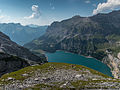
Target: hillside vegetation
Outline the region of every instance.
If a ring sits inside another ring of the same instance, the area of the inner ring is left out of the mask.
[[[36,65],[27,67],[18,71],[3,75],[0,79],[0,85],[1,89],[5,88],[11,90],[18,90],[22,89],[27,90],[40,90],[44,89],[49,90],[56,90],[72,88],[75,89],[82,89],[80,88],[87,89],[98,89],[102,88],[106,89],[111,88],[119,88],[120,86],[119,81],[120,83],[120,80],[116,79],[114,79],[94,70],[88,68],[80,65],[67,64],[63,63],[45,63],[47,64],[40,65]]]

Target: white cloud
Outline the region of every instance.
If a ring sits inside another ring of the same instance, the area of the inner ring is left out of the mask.
[[[0,23],[7,23],[11,22],[10,17],[10,16],[4,14],[3,16],[2,11],[0,8]]]
[[[5,16],[0,16],[0,20],[1,19],[5,18]]]
[[[32,7],[32,11],[33,11],[32,15],[27,17],[23,17],[26,19],[36,19],[40,18],[41,15],[40,10],[38,5],[33,5]]]
[[[85,3],[89,4],[90,2],[91,4],[90,0],[86,0]]]
[[[9,16],[5,14],[3,14],[1,8],[0,11],[0,23],[21,23],[23,25],[35,24],[36,25],[50,25],[51,24],[53,20],[51,16],[50,18],[45,17],[41,17],[40,14],[39,8],[36,4],[35,6],[31,6],[33,7],[31,8],[33,12],[31,16],[25,17],[16,17],[18,18],[11,16]],[[34,16],[34,12],[36,15],[36,12],[39,12],[38,16],[40,17],[38,17]],[[30,18],[34,18],[33,17],[37,19],[32,19]]]
[[[119,7],[120,7],[120,0],[107,0],[107,2],[101,3],[98,4],[97,8],[93,10],[93,13],[94,15],[101,12],[108,10],[113,10]]]
[[[12,22],[12,21],[10,16],[2,15],[0,17],[0,23],[8,23]]]

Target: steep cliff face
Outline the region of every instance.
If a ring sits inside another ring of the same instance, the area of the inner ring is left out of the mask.
[[[112,75],[113,73],[114,78],[118,78],[116,79],[120,78],[120,54],[119,52],[117,56],[113,55],[113,53],[111,52],[107,52],[107,56],[103,58],[102,62],[103,60],[103,64],[104,63],[108,65],[111,69]]]

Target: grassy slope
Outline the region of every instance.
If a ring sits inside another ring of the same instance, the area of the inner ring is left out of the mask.
[[[32,66],[30,66],[15,72],[11,72],[13,73],[3,75],[0,79],[0,84],[4,84],[5,86],[5,84],[12,83],[12,82],[7,80],[8,77],[11,77],[15,79],[15,80],[19,80],[21,82],[30,77],[34,76],[35,71],[40,70],[40,72],[45,73],[49,71],[50,72],[56,71],[55,70],[54,68],[58,69],[56,70],[63,69],[67,70],[69,69],[77,71],[80,71],[89,70],[91,74],[101,76],[105,79],[101,80],[93,80],[91,79],[87,81],[79,80],[81,81],[71,82],[71,84],[76,88],[85,88],[87,84],[88,85],[95,85],[95,83],[104,82],[120,82],[112,79],[112,78],[105,75],[101,73],[86,67],[80,65],[76,65],[63,63],[45,63],[47,64]],[[30,88],[34,90],[39,90],[41,88],[47,88],[45,87],[52,89],[53,89],[53,88],[57,90],[57,89],[59,90],[60,88],[56,86],[52,86],[42,83],[44,84],[39,84],[33,87]],[[29,74],[29,75],[25,77],[26,76],[23,76],[21,75],[26,73]],[[98,88],[101,86],[92,86],[92,88]],[[62,85],[64,83],[62,82],[58,84]],[[24,89],[26,90],[30,89],[28,88]],[[87,74],[83,72],[82,74]],[[103,88],[107,88],[109,87],[105,87]],[[111,80],[108,80],[109,79]]]

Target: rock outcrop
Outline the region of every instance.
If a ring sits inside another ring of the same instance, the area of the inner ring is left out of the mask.
[[[104,57],[103,62],[104,63],[108,65],[111,69],[111,71],[114,77],[115,78],[119,79],[120,77],[120,61],[119,54],[118,52],[118,57],[114,56],[111,51],[111,53],[109,53],[107,51],[107,55],[108,56]]]

